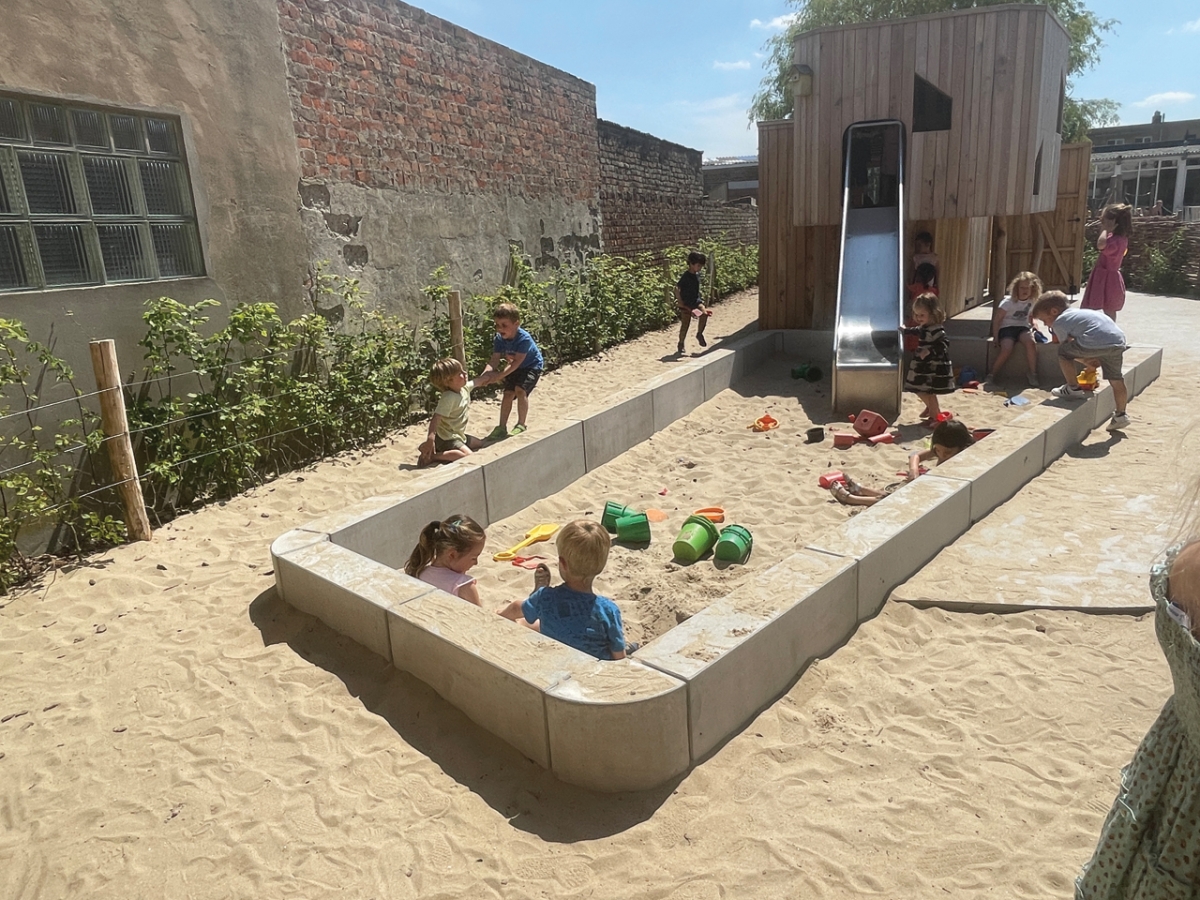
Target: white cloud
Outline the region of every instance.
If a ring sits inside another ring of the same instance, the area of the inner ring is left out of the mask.
[[[723,71],[746,70],[751,68],[750,61],[740,60],[738,61],[730,62],[714,61],[713,68],[717,70]]]
[[[1200,18],[1186,23],[1182,26],[1182,30],[1186,32],[1200,32]]]
[[[787,14],[776,17],[767,22],[756,18],[750,21],[750,28],[776,31],[783,30],[790,26],[796,17],[796,14]]]
[[[1186,103],[1195,99],[1196,95],[1188,92],[1180,91],[1170,91],[1153,94],[1142,100],[1130,104],[1131,106],[1140,107],[1145,107],[1169,105],[1175,103]]]
[[[682,132],[670,138],[689,147],[703,150],[707,157],[752,154],[757,153],[757,129],[748,129],[746,111],[750,101],[744,96],[737,93],[695,101],[682,101],[671,105],[681,113],[675,120],[684,124]]]

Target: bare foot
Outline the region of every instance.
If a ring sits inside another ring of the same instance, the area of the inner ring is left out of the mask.
[[[543,563],[539,563],[534,572],[534,582],[535,590],[549,587],[551,580],[551,574],[547,565]]]

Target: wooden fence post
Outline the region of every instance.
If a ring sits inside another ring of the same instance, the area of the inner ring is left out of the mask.
[[[448,293],[448,299],[451,339],[454,357],[466,368],[467,364],[464,340],[460,291],[453,290]]]
[[[103,429],[106,436],[111,467],[119,483],[118,488],[124,509],[128,537],[134,541],[149,541],[152,537],[129,434],[126,412],[121,386],[120,372],[113,340],[99,340],[89,344],[99,397]]]

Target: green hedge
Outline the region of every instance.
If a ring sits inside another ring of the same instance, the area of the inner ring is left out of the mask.
[[[127,392],[126,403],[148,511],[158,522],[335,453],[374,444],[391,431],[425,417],[437,399],[427,380],[432,362],[451,353],[445,274],[439,269],[424,290],[426,322],[420,326],[367,309],[358,282],[317,269],[313,290],[319,302],[347,310],[343,320],[315,311],[285,324],[270,303],[240,304],[231,311],[226,326],[209,334],[207,310],[219,304],[211,299],[189,306],[166,297],[146,301],[143,376],[136,394]],[[491,296],[473,295],[463,301],[464,335],[469,371],[478,373],[490,356],[494,332],[491,311],[498,302],[513,302],[553,368],[666,325],[674,319],[672,287],[685,266],[687,248],[676,247],[657,257],[601,256],[539,276],[525,258],[513,258],[514,281]],[[111,481],[94,416],[80,402],[51,438],[38,432],[31,417],[26,432],[0,441],[0,481],[0,592],[30,578],[37,567],[18,548],[18,538],[51,526],[55,530],[50,552],[69,555],[122,540],[125,530],[113,490],[92,491]],[[0,396],[21,398],[20,410],[37,407],[27,385],[64,382],[74,391],[71,372],[44,347],[30,340],[19,323],[0,320]],[[716,293],[722,296],[757,283],[757,249],[707,241],[700,248],[716,257]]]

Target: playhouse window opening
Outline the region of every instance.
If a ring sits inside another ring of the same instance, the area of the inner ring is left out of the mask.
[[[913,133],[951,130],[952,116],[952,98],[919,75],[914,75],[913,118],[912,129]]]

